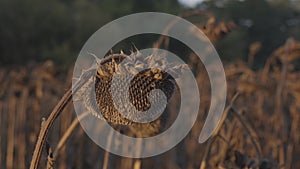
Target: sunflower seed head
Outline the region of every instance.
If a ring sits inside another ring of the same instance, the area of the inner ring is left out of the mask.
[[[176,83],[174,78],[178,78],[183,71],[180,69],[185,69],[185,65],[174,66],[168,63],[165,57],[161,57],[158,55],[153,54],[143,58],[141,52],[136,52],[129,55],[120,54],[120,58],[116,59],[110,55],[107,61],[100,64],[97,70],[97,75],[95,79],[95,91],[89,91],[91,92],[95,92],[96,101],[89,100],[89,94],[87,94],[84,101],[87,106],[96,106],[99,108],[100,112],[95,111],[90,108],[88,109],[96,118],[104,119],[112,125],[137,125],[141,123],[136,123],[124,117],[115,107],[112,97],[111,90],[114,90],[111,83],[114,76],[118,76],[120,80],[115,82],[123,89],[117,89],[126,92],[122,85],[123,81],[133,76],[133,78],[130,83],[129,91],[130,101],[133,106],[139,111],[146,111],[152,106],[148,99],[150,92],[155,89],[159,89],[163,91],[168,101],[170,99],[175,89]],[[158,119],[148,123],[153,128],[152,132],[147,134],[151,135],[155,132],[157,132],[162,125],[161,119],[159,117]],[[162,97],[158,94],[154,96],[154,101],[158,103]],[[125,112],[128,106],[124,103],[123,108]],[[172,77],[168,72],[168,71],[172,72]],[[161,108],[159,107],[154,109],[161,110]],[[122,98],[117,98],[122,102]],[[129,112],[133,114],[137,112]]]

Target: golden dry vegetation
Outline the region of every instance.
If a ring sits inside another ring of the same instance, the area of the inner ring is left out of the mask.
[[[195,75],[201,95],[200,112],[196,123],[186,138],[175,147],[166,153],[154,157],[143,159],[137,159],[123,158],[106,152],[90,140],[78,123],[72,104],[69,103],[55,121],[47,136],[46,143],[43,147],[39,168],[52,167],[61,169],[68,168],[114,168],[119,169],[144,168],[200,169],[209,168],[258,168],[262,169],[275,168],[282,168],[287,169],[300,168],[300,163],[298,159],[300,155],[300,72],[299,68],[300,50],[300,43],[290,38],[270,55],[263,68],[255,71],[252,67],[254,57],[260,57],[257,53],[261,47],[259,41],[249,47],[248,62],[238,61],[224,63],[228,86],[227,103],[223,119],[218,129],[210,139],[204,144],[198,144],[198,138],[205,119],[210,100],[209,82],[205,69],[193,54],[189,55],[188,64],[196,71]],[[54,65],[51,61],[41,63],[33,63],[25,66],[0,68],[0,121],[0,142],[0,168],[10,169],[15,168],[28,168],[30,164],[42,122],[46,120],[52,110],[70,86],[73,68],[66,71]],[[234,27],[234,23],[216,23],[212,16],[205,27],[201,27],[208,36],[214,41],[220,38]],[[160,39],[156,45],[163,43],[164,39]]]

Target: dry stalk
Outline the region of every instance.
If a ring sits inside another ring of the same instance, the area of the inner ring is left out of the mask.
[[[249,48],[248,61],[249,66],[252,67],[254,63],[254,59],[256,54],[258,53],[262,46],[262,43],[258,41],[257,41],[253,43],[252,43]]]
[[[208,142],[204,153],[204,155],[201,162],[200,167],[200,169],[204,169],[206,168],[207,160],[209,153],[213,143],[216,139],[216,137],[211,138]]]
[[[3,154],[2,156],[3,149],[2,151],[2,145],[1,147],[3,140],[2,139],[4,138],[0,137],[0,166],[2,166],[2,158]],[[4,114],[3,111],[3,104],[0,100],[0,120],[1,124],[2,124],[3,124],[2,119],[5,119],[1,116]],[[4,133],[1,129],[5,128],[1,126],[3,125],[1,125],[0,125],[0,133]]]
[[[33,155],[30,167],[30,169],[37,169],[41,154],[43,146],[44,146],[46,138],[50,128],[52,127],[55,120],[59,115],[65,107],[70,100],[72,95],[72,89],[69,89],[65,94],[61,100],[59,102],[46,120],[42,122],[41,127],[41,128],[36,145]]]
[[[13,169],[14,148],[15,136],[15,122],[16,104],[16,99],[12,92],[10,92],[10,98],[8,110],[9,110],[9,122],[7,138],[7,146],[6,163],[6,168],[9,169]]]
[[[291,165],[292,167],[293,157],[294,145],[291,143],[289,143],[287,147],[286,160],[285,159],[286,163],[285,161],[286,165],[285,167],[286,169],[290,169],[292,168]]]
[[[28,103],[27,99],[28,97],[29,92],[27,87],[24,87],[22,90],[22,95],[20,100],[19,111],[19,118],[18,122],[20,126],[19,125],[20,130],[22,127],[23,130],[21,130],[19,132],[19,139],[18,139],[21,144],[20,143],[18,150],[19,148],[19,155],[18,159],[20,166],[20,168],[25,168],[26,164],[26,158],[25,160],[26,154],[26,145],[21,143],[25,143],[26,141],[26,135],[24,131],[24,127],[25,125],[26,127],[26,111]]]
[[[134,169],[140,169],[141,167],[141,159],[136,159],[134,163]]]
[[[70,88],[64,95],[57,105],[55,107],[47,119],[43,121],[41,127],[37,142],[35,148],[30,166],[30,169],[37,169],[41,154],[47,135],[55,120],[60,114],[64,109],[69,101],[71,100],[72,94],[72,88]],[[75,85],[73,93],[75,93],[83,86],[87,79],[91,78],[94,74],[94,70],[90,70],[85,72],[82,74],[82,77]],[[101,64],[106,62],[112,58],[116,58],[124,54],[116,54],[110,56],[112,57],[108,57],[101,60]]]
[[[46,144],[47,150],[47,164],[46,169],[54,169],[54,161],[52,149],[48,143]]]
[[[278,160],[279,164],[284,164],[285,162],[285,147],[284,146],[280,146],[279,149],[278,155],[279,153],[278,157],[279,155],[279,159]]]
[[[289,40],[287,40],[284,50],[282,61],[282,70],[280,76],[279,83],[276,90],[275,111],[275,112],[279,118],[280,117],[283,119],[287,119],[286,115],[284,113],[284,104],[283,106],[286,97],[285,96],[285,91],[286,81],[288,73],[288,59],[287,61],[288,56],[290,53],[291,47],[290,47],[292,42],[291,42],[290,38]],[[284,127],[283,129],[284,137],[285,138],[289,137],[288,136],[287,132],[286,132],[288,127],[286,123],[283,123]]]
[[[104,159],[103,164],[103,165],[102,169],[107,169],[108,168],[109,156],[111,154],[107,151],[105,151]],[[113,136],[113,131],[112,129],[109,133],[107,140],[107,147],[109,147],[110,149],[111,145]]]
[[[218,126],[214,132],[211,138],[208,142],[203,157],[200,165],[200,169],[204,169],[206,168],[207,160],[211,147],[213,143],[216,139],[215,135],[216,137],[219,134],[220,130],[222,127],[226,119],[229,112],[237,98],[238,98],[239,94],[240,93],[236,93],[230,102],[230,103],[226,108],[224,111],[224,113],[220,122]]]
[[[136,144],[137,148],[137,152],[136,150],[137,156],[138,158],[141,154],[142,150],[142,140],[140,139],[137,140],[137,146]],[[141,159],[136,159],[134,162],[134,169],[141,169],[141,165],[142,163]]]
[[[65,144],[67,140],[70,136],[76,127],[79,123],[79,121],[80,121],[86,117],[86,116],[90,114],[87,112],[84,113],[77,117],[79,118],[75,117],[75,118],[71,124],[62,137],[59,141],[59,142],[53,154],[54,154],[54,157],[56,160],[61,149]]]
[[[262,153],[261,147],[259,143],[258,143],[256,139],[257,135],[254,129],[252,129],[252,128],[247,122],[245,118],[233,107],[231,107],[231,109],[233,113],[241,123],[242,125],[243,126],[250,137],[252,143],[255,149],[257,157],[258,157],[259,162],[261,161]]]
[[[164,34],[168,33],[171,28],[179,21],[179,18],[178,19],[174,19],[174,20],[170,22],[164,30],[162,34],[159,38],[153,45],[154,48],[158,48],[162,45],[164,41],[167,41],[168,37],[164,36]],[[198,15],[204,15],[208,17],[212,17],[214,16],[210,13],[205,11],[198,10],[193,11],[187,12],[179,15],[177,16],[184,18],[186,18]],[[168,45],[168,42],[167,43]]]

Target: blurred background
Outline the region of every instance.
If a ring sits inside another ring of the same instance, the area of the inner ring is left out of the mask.
[[[300,2],[297,0],[213,0],[206,1],[196,0],[180,0],[179,2],[175,0],[143,0],[145,1],[133,0],[120,1],[114,0],[88,0],[62,1],[58,0],[47,2],[32,0],[23,1],[13,0],[0,0],[0,19],[1,23],[0,32],[1,41],[0,48],[1,55],[0,60],[1,65],[25,64],[34,61],[39,62],[49,59],[55,61],[55,64],[65,65],[69,65],[73,64],[81,48],[87,39],[97,30],[105,24],[119,17],[133,13],[140,12],[151,11],[164,12],[176,15],[180,14],[191,9],[191,8],[205,10],[214,13],[218,20],[233,21],[239,26],[238,29],[216,45],[222,59],[246,59],[249,45],[254,42],[260,41],[263,47],[260,51],[261,57],[257,58],[255,63],[262,66],[268,55],[275,49],[284,43],[287,37],[299,38],[299,16]]]
[[[209,82],[203,65],[198,63],[197,58],[181,43],[173,39],[164,38],[159,44],[159,35],[133,36],[117,44],[111,51],[117,53],[121,50],[129,54],[133,44],[139,49],[159,45],[179,55],[193,68],[202,95],[199,119],[190,133],[179,145],[164,154],[140,160],[140,168],[170,168],[174,169],[217,168],[300,168],[299,158],[300,154],[300,9],[300,0],[135,0],[54,0],[50,1],[28,0],[0,0],[0,168],[6,169],[19,168],[29,168],[30,162],[43,117],[47,117],[64,93],[71,85],[72,69],[81,48],[90,36],[102,26],[113,20],[126,15],[138,12],[163,12],[181,16],[198,26],[213,43],[223,62],[228,82],[228,106],[235,93],[240,94],[233,104],[235,110],[230,110],[217,134],[209,141],[203,144],[198,144],[197,140],[209,106],[210,97]],[[56,155],[53,168],[134,168],[137,160],[121,157],[107,153],[92,142],[78,125]],[[47,142],[54,150],[76,116],[71,103],[56,121],[50,132]],[[41,159],[40,168],[45,168],[47,161],[47,153],[45,149]]]

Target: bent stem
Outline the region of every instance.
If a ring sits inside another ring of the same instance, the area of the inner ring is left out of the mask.
[[[74,93],[78,91],[85,83],[87,79],[91,78],[94,72],[95,71],[91,70],[84,73],[79,81],[75,84],[73,88],[71,87],[64,95],[59,102],[55,107],[47,119],[43,119],[41,126],[41,129],[38,138],[35,148],[30,166],[30,169],[37,169],[39,162],[43,146],[44,146],[47,135],[53,124],[56,119],[64,109],[69,101],[71,100],[72,96],[72,92]]]
[[[63,110],[66,106],[69,101],[70,101],[72,94],[72,88],[70,88],[65,94],[59,102],[55,107],[48,118],[47,119],[42,121],[41,128],[36,145],[33,155],[30,167],[30,169],[36,169],[38,166],[43,146],[44,146],[46,138],[50,128],[52,127],[55,120]]]
[[[41,126],[41,128],[35,148],[30,166],[30,169],[37,169],[39,162],[43,146],[44,146],[47,135],[54,122],[56,119],[64,109],[69,101],[71,100],[72,96],[72,92],[75,93],[91,78],[92,78],[95,73],[95,69],[90,69],[88,70],[83,72],[79,79],[75,84],[74,86],[69,89],[68,90],[64,95],[57,105],[55,107],[47,119],[43,119]],[[114,58],[125,56],[126,55],[120,54],[113,54],[108,57],[104,58],[100,61],[100,65],[108,61],[109,59]]]

